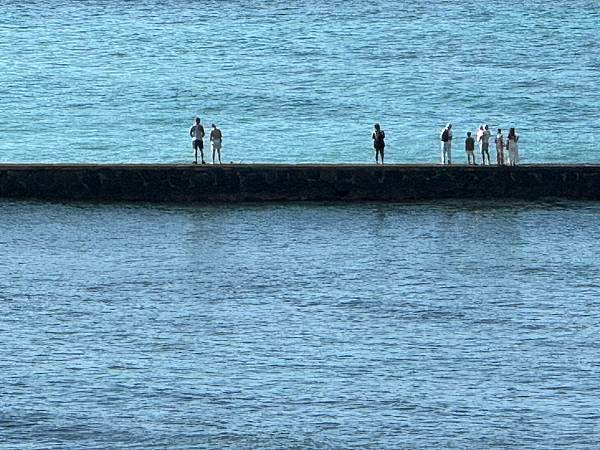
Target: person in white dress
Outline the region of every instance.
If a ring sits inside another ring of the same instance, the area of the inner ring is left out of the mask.
[[[514,127],[509,129],[509,133],[507,138],[508,142],[509,159],[509,163],[512,167],[519,164],[519,147],[518,149],[519,136],[516,132]]]

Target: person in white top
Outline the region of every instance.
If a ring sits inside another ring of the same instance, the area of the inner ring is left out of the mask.
[[[509,133],[507,138],[508,142],[509,160],[509,164],[512,166],[519,164],[519,149],[518,147],[519,135],[516,133],[515,128],[510,128]]]
[[[189,133],[192,138],[192,146],[194,150],[195,154],[195,159],[194,164],[197,164],[198,150],[200,150],[201,156],[201,160],[202,164],[206,164],[205,163],[203,152],[203,140],[205,133],[203,126],[201,124],[200,118],[196,118],[195,123],[190,129]]]
[[[441,146],[441,163],[451,165],[451,152],[452,130],[452,124],[448,123],[445,128],[441,132],[440,136]]]
[[[504,165],[504,139],[501,128],[498,128],[497,133],[495,140],[496,151],[497,157],[497,163],[500,167],[500,165]]]

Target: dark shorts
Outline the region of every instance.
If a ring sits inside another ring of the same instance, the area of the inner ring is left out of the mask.
[[[385,148],[385,144],[384,146],[377,145],[379,146],[374,146],[375,151],[378,152],[383,153]]]
[[[195,140],[191,142],[194,150],[198,149],[201,150],[203,149],[203,141],[201,140]]]
[[[482,152],[488,152],[489,150],[489,143],[482,143],[481,150],[482,148]]]

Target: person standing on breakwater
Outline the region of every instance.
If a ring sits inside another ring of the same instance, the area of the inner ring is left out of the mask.
[[[373,144],[375,152],[376,158],[376,164],[380,163],[379,162],[379,155],[381,155],[381,164],[384,164],[385,137],[385,133],[380,127],[379,123],[374,123],[374,130],[372,134]]]
[[[221,164],[221,154],[222,134],[221,130],[213,123],[212,128],[210,135],[210,139],[212,151],[212,163],[215,164],[215,152],[218,156],[219,164]]]
[[[497,133],[495,140],[496,151],[497,157],[497,163],[500,167],[500,165],[504,165],[504,139],[501,128],[498,128]]]
[[[201,122],[200,118],[196,118],[195,123],[190,129],[189,133],[193,140],[192,145],[195,153],[195,157],[194,164],[197,164],[198,150],[200,150],[202,164],[206,164],[205,163],[203,152],[203,139],[205,135],[205,132]]]
[[[452,130],[452,124],[448,123],[442,131],[440,135],[441,147],[441,163],[445,165],[446,164],[451,165],[451,152]]]
[[[519,164],[519,153],[518,146],[519,136],[516,132],[513,126],[509,131],[508,137],[507,138],[508,142],[509,160],[509,164],[512,166]]]
[[[475,146],[475,141],[473,137],[471,136],[471,132],[467,132],[467,136],[465,140],[465,150],[467,154],[468,164],[469,165],[476,165],[475,160],[474,152]]]
[[[491,134],[487,125],[481,125],[479,130],[477,134],[477,140],[478,140],[482,157],[482,165],[486,165],[486,155],[487,157],[487,165],[490,165],[489,146],[489,142]]]

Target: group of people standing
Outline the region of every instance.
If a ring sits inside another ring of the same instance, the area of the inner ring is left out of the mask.
[[[198,163],[198,151],[200,152],[202,164],[206,164],[203,151],[204,145],[203,140],[205,136],[205,131],[200,118],[196,118],[195,122],[189,130],[189,134],[192,139],[192,145],[195,155],[194,165]],[[215,156],[218,156],[219,165],[221,162],[221,154],[222,138],[223,138],[221,130],[213,123],[210,135],[210,140],[212,152],[212,163],[215,164]]]
[[[509,130],[507,138],[505,139],[501,129],[497,128],[497,133],[495,138],[496,156],[497,165],[509,165],[514,166],[519,163],[519,152],[518,145],[519,137],[514,127]],[[468,165],[477,165],[475,155],[475,145],[477,141],[481,153],[482,165],[491,165],[490,159],[489,148],[491,138],[491,134],[488,125],[481,125],[474,139],[471,132],[468,132],[465,140],[465,149],[467,156]],[[440,134],[441,148],[441,164],[451,164],[452,130],[452,124],[448,123],[442,130]]]
[[[509,165],[513,166],[519,164],[519,156],[518,145],[519,137],[514,128],[510,128],[506,141],[499,127],[495,138],[496,156],[497,165]],[[472,133],[468,131],[465,141],[465,147],[468,165],[477,165],[475,155],[475,145],[477,141],[481,153],[482,165],[490,165],[489,145],[491,138],[491,132],[486,124],[480,126],[476,134],[476,138],[472,137]],[[198,116],[189,131],[195,156],[194,164],[198,164],[198,152],[200,152],[201,163],[206,164],[204,157],[204,144],[205,130]],[[441,148],[441,163],[447,165],[452,163],[451,155],[453,134],[452,129],[452,124],[448,123],[442,130],[440,134]],[[384,164],[385,142],[385,133],[379,123],[375,123],[372,135],[373,145],[375,152],[376,163]],[[212,153],[212,163],[215,164],[215,156],[218,157],[219,164],[221,164],[221,149],[223,136],[221,131],[213,122],[210,137]],[[504,154],[506,149],[509,154]]]
[[[499,127],[495,138],[496,156],[496,161],[498,165],[509,165],[513,166],[519,164],[519,153],[518,146],[519,136],[516,132],[515,128],[510,128],[507,138],[505,139],[501,129]],[[472,137],[471,132],[467,132],[467,136],[465,140],[465,149],[467,156],[468,165],[477,165],[475,155],[475,146],[477,141],[481,154],[482,165],[491,165],[489,150],[491,135],[488,125],[482,124],[476,134],[476,138]],[[452,162],[451,154],[453,133],[452,128],[452,124],[448,123],[442,130],[440,134],[441,148],[441,163],[449,166]],[[381,128],[380,123],[375,123],[372,134],[373,146],[375,152],[376,164],[384,164],[385,138],[385,133]]]

